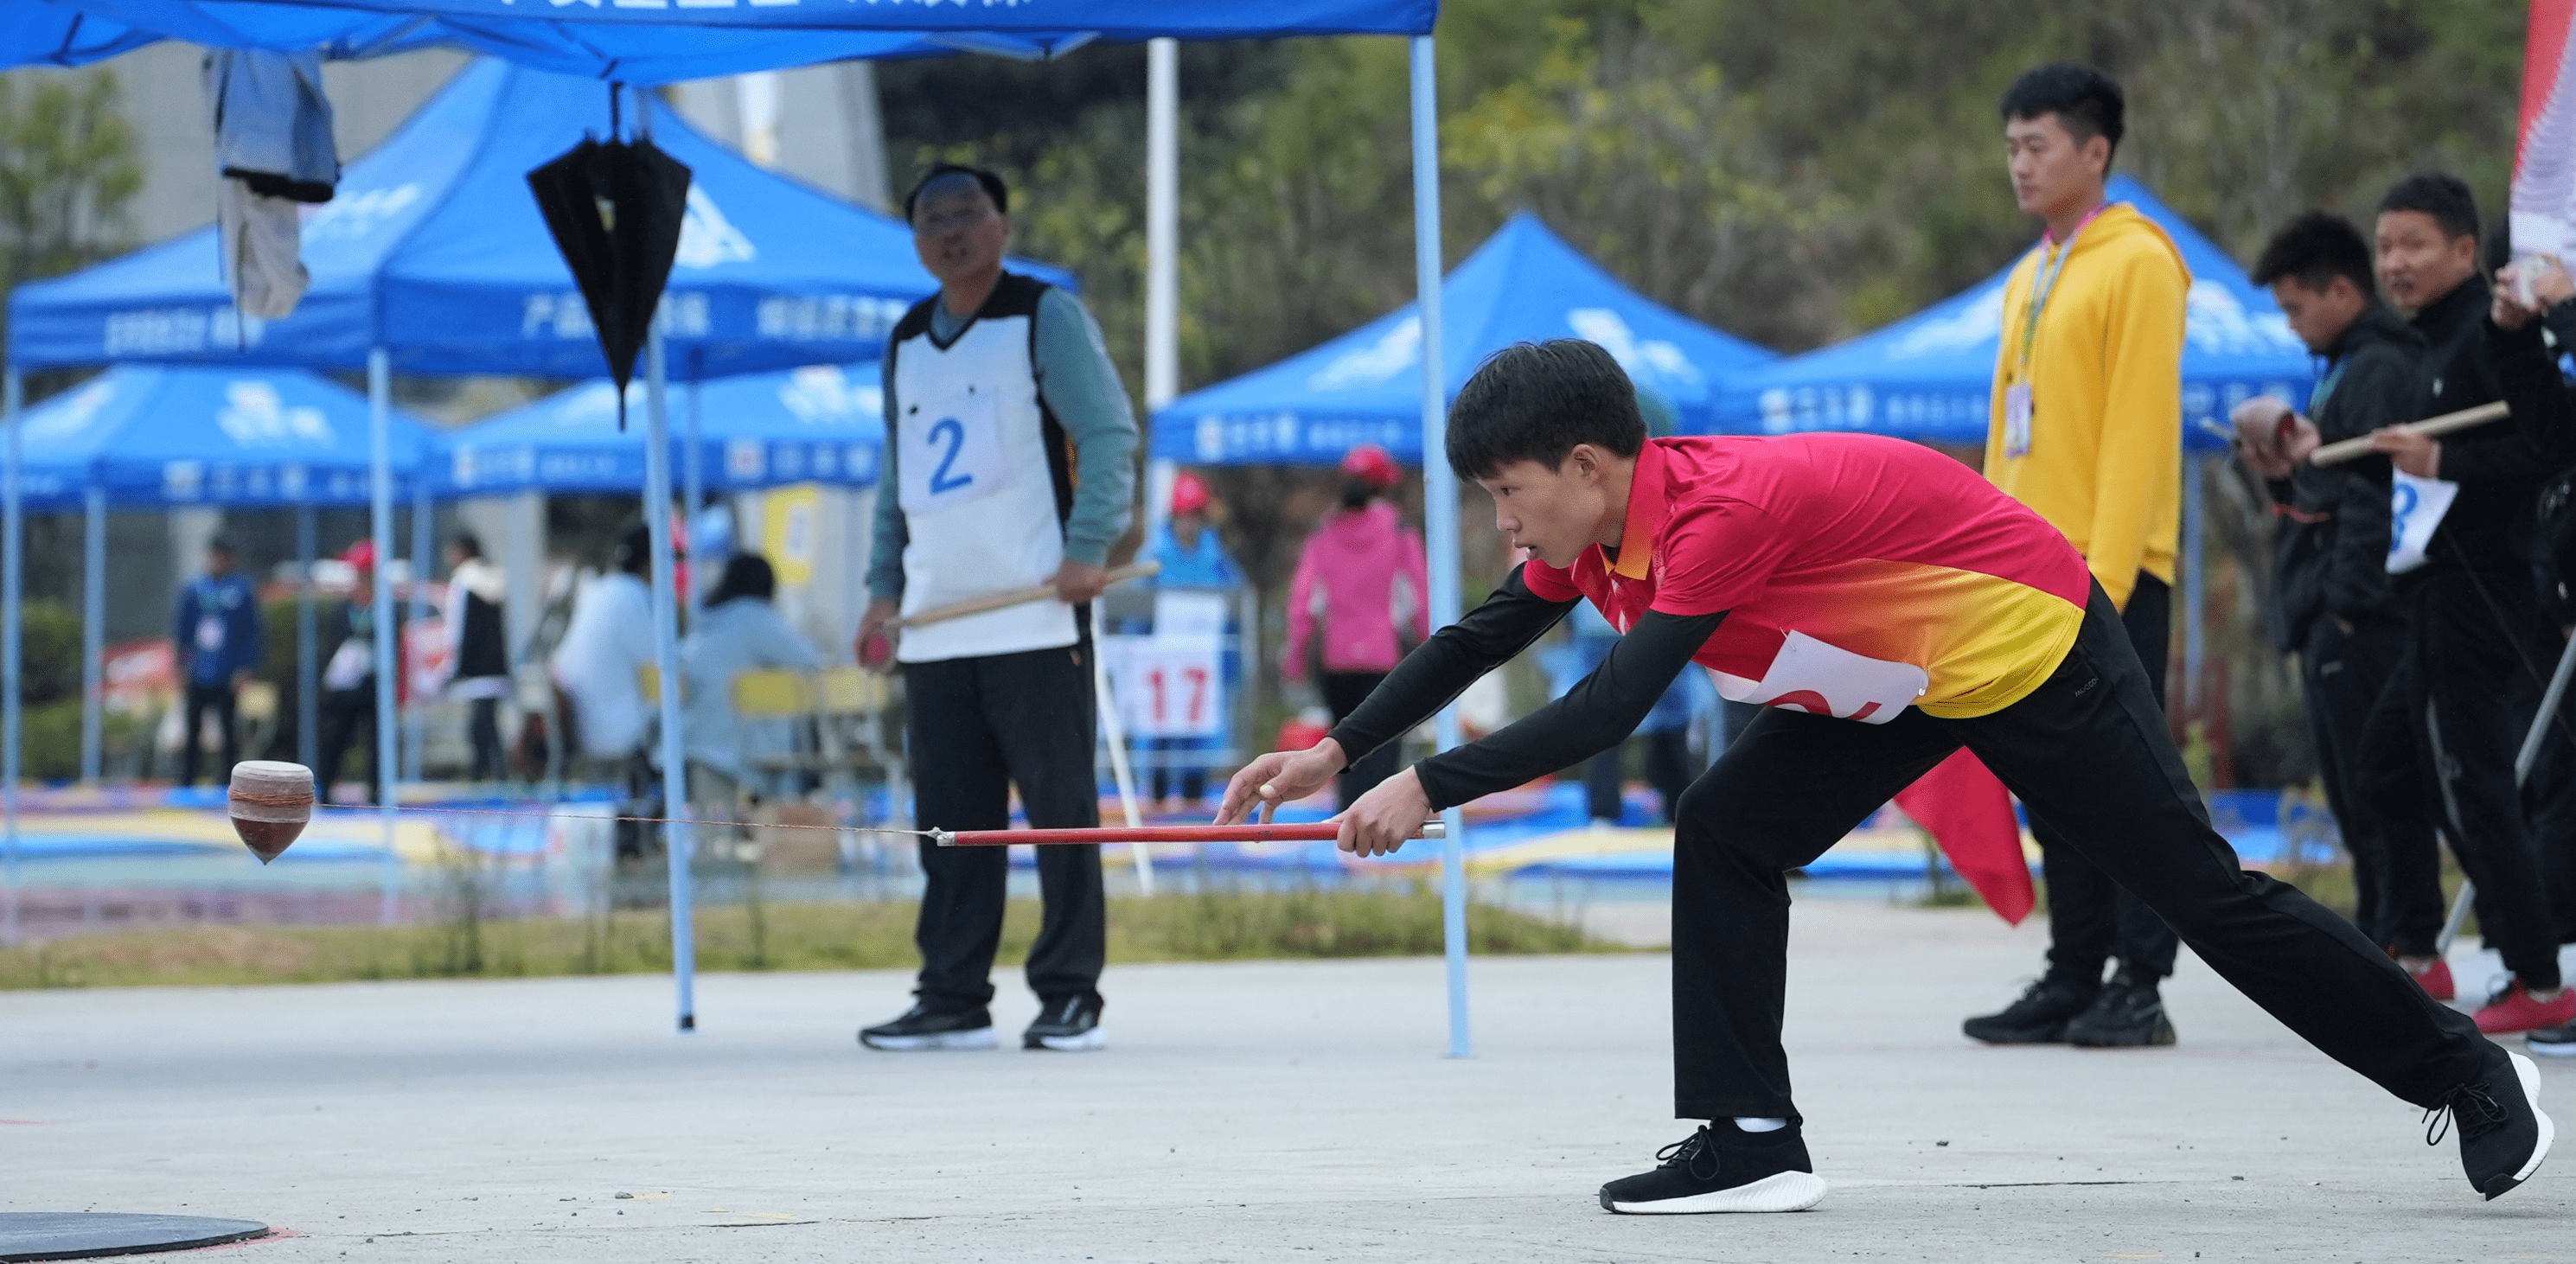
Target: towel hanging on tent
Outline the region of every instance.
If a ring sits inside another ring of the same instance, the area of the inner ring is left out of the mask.
[[[617,138],[603,143],[588,137],[567,152],[526,175],[543,216],[586,301],[617,393],[620,430],[625,428],[626,388],[654,317],[677,252],[692,171],[642,137],[630,143]]]
[[[292,314],[310,279],[300,260],[300,205],[330,201],[340,174],[329,102],[323,91],[319,53],[245,49],[210,51],[202,67],[221,185],[217,208],[223,271],[237,309],[249,316],[274,320]]]

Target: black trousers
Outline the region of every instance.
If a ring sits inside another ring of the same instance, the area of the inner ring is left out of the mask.
[[[2477,895],[2480,931],[2518,981],[2535,990],[2558,987],[2557,936],[2533,838],[2513,773],[2514,758],[2536,708],[2546,665],[2537,663],[2532,634],[2538,617],[2530,584],[2454,572],[2411,579],[2402,591],[2408,631],[2396,669],[2383,689],[2364,730],[2364,775],[2373,789],[2364,809],[2398,820],[2418,801],[2434,814]],[[2429,839],[2393,838],[2400,874],[2438,874],[2438,858]]]
[[[201,730],[204,717],[209,708],[215,712],[220,732],[221,767],[215,778],[220,781],[228,777],[231,766],[239,760],[239,743],[236,725],[237,696],[229,680],[212,684],[189,683],[185,692],[185,722],[178,784],[183,787],[193,785],[199,773],[202,754]]]
[[[375,772],[375,762],[382,753],[377,751],[375,717],[376,707],[374,678],[370,677],[357,688],[324,692],[319,710],[320,729],[316,773],[318,798],[330,803],[333,788],[339,780],[347,753],[353,745],[362,745],[370,752],[370,774],[367,781],[367,802],[381,802],[381,777]]]
[[[2402,774],[2383,790],[2372,785],[2361,736],[2405,649],[2406,629],[2402,619],[2373,617],[2345,631],[2329,617],[2315,619],[2299,658],[2311,736],[2332,814],[2353,861],[2356,896],[2355,922],[2367,936],[2399,957],[2432,957],[2445,912],[2433,823],[2418,777]]]
[[[1010,792],[1016,784],[1028,822],[1035,828],[1085,828],[1099,825],[1097,784],[1094,772],[1095,700],[1088,639],[1076,646],[904,665],[908,743],[918,828],[961,830],[1003,829],[1010,825]],[[926,881],[915,937],[923,959],[916,995],[936,1011],[984,1007],[995,994],[989,976],[1004,921],[1008,856],[1002,847],[941,848],[924,839],[918,851]],[[1099,848],[1094,845],[1052,845],[1036,849],[1044,915],[1026,965],[1027,982],[1043,1001],[1077,996],[1094,999],[1105,956],[1105,909]]]
[[[502,780],[508,776],[508,762],[498,720],[500,698],[479,697],[470,700],[468,727],[471,750],[470,778],[475,781]]]
[[[1797,1117],[1781,1035],[1789,900],[1784,870],[1808,864],[1912,781],[1965,744],[2027,805],[2119,884],[2137,893],[2220,975],[2320,1050],[2415,1105],[2428,1107],[2481,1073],[2481,1038],[2467,1016],[2430,1001],[2397,964],[2344,919],[2274,878],[2246,870],[2211,822],[2171,740],[2158,699],[2111,602],[2096,588],[2078,641],[2039,689],[1998,713],[1949,721],[1910,708],[1882,726],[1774,709],[1765,712],[1684,797],[1677,834],[1672,948],[1677,1116],[1688,1118]]]
[[[1388,743],[1350,765],[1337,777],[1336,788],[1339,806],[1347,810],[1357,799],[1397,772],[1401,743],[1400,739]],[[1384,672],[1326,672],[1321,675],[1321,692],[1336,724],[1347,718],[1386,677]]]
[[[2111,878],[2053,826],[2032,815],[2032,834],[2041,849],[2048,898],[2051,939],[2048,975],[2088,990],[2102,981],[2106,961],[2116,957],[2125,972],[2144,979],[2163,979],[2173,972],[2178,940],[2172,928],[2135,894]],[[2159,713],[2165,698],[2170,636],[2170,588],[2164,581],[2141,571],[2119,621],[2143,669]]]

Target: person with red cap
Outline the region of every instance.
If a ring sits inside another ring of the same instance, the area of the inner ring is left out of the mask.
[[[1245,579],[1209,521],[1210,492],[1204,480],[1194,472],[1182,471],[1174,478],[1167,520],[1155,528],[1145,554],[1161,564],[1156,579],[1156,630],[1166,630],[1164,594],[1194,593],[1230,595],[1241,590]],[[1158,737],[1145,740],[1151,766],[1151,797],[1159,806],[1176,786],[1183,800],[1195,807],[1205,796],[1207,753],[1225,746],[1221,730],[1218,737]],[[1240,660],[1230,648],[1223,656],[1218,683],[1205,703],[1222,727],[1229,712],[1226,700],[1240,675]]]
[[[374,633],[375,551],[371,540],[361,539],[346,548],[339,559],[353,570],[352,589],[324,630],[325,638],[336,643],[321,675],[316,789],[318,801],[330,804],[347,754],[352,744],[363,742],[370,753],[371,768],[376,755],[375,729],[377,660]],[[369,803],[380,802],[380,778],[371,773],[367,781]]]
[[[1324,701],[1338,725],[1362,702],[1403,656],[1406,636],[1417,644],[1427,638],[1427,562],[1421,534],[1403,525],[1396,509],[1381,496],[1399,481],[1399,469],[1383,447],[1367,443],[1351,449],[1341,463],[1340,502],[1305,544],[1293,579],[1288,608],[1289,634],[1282,667],[1289,681],[1306,680],[1311,646],[1320,662],[1320,685]],[[1352,764],[1336,779],[1338,800],[1344,809],[1395,772],[1398,752],[1392,743]]]

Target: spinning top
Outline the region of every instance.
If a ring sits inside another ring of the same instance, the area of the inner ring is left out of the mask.
[[[313,772],[301,764],[275,761],[247,761],[234,765],[229,792],[230,819],[238,836],[265,866],[295,841],[311,818],[315,797]]]

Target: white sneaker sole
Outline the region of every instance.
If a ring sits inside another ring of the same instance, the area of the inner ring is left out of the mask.
[[[988,1027],[914,1036],[860,1036],[860,1043],[872,1049],[903,1052],[957,1050],[990,1050],[999,1047],[994,1028]]]
[[[1050,1036],[1036,1037],[1033,1045],[1023,1046],[1063,1052],[1095,1051],[1105,1049],[1108,1043],[1105,1028],[1095,1027],[1090,1030],[1075,1036],[1054,1037]]]
[[[1609,1210],[1624,1214],[1778,1213],[1804,1211],[1818,1205],[1828,1193],[1828,1183],[1810,1172],[1782,1172],[1745,1185],[1688,1197],[1647,1202],[1611,1202]]]
[[[2576,1040],[2544,1042],[2526,1039],[2526,1051],[2534,1057],[2553,1058],[2576,1058]]]
[[[2513,1177],[2516,1186],[2528,1179],[2543,1162],[2554,1141],[2554,1126],[2549,1116],[2540,1109],[2541,1078],[2536,1066],[2530,1059],[2518,1054],[2508,1053],[2537,1122],[2537,1142],[2529,1158]]]

